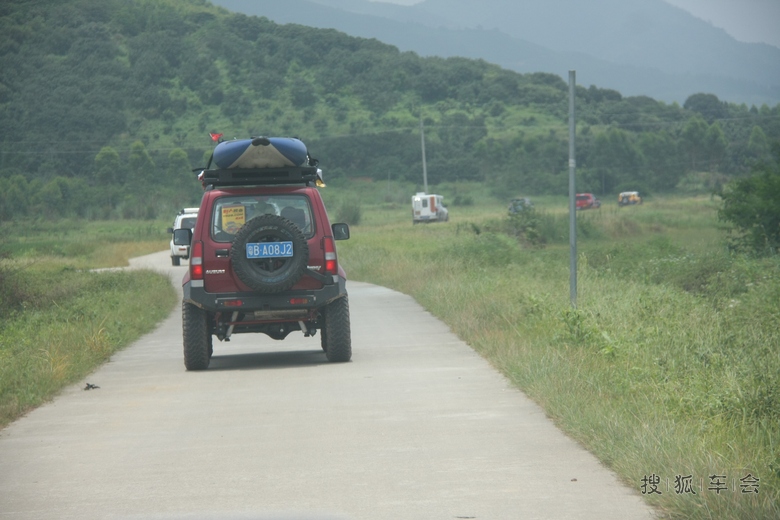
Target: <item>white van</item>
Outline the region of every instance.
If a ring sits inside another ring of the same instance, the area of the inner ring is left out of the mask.
[[[427,194],[423,192],[417,192],[412,198],[412,203],[413,225],[422,222],[444,222],[448,221],[448,211],[443,202],[443,195]]]

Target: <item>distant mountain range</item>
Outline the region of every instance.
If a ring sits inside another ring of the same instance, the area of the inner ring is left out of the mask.
[[[484,60],[518,72],[550,72],[566,78],[569,70],[576,70],[578,85],[613,89],[629,96],[645,95],[662,101],[683,103],[693,93],[711,93],[725,101],[755,105],[780,103],[780,48],[765,44],[739,42],[725,32],[662,0],[483,0],[426,0],[412,7],[362,0],[213,0],[213,4],[241,13],[266,17],[278,23],[292,23],[321,28],[332,28],[354,36],[376,39],[422,56],[459,56]]]

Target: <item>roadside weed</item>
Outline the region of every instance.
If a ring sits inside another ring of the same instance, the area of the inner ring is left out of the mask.
[[[4,227],[4,238],[0,248],[6,253],[0,262],[0,427],[51,398],[65,386],[87,375],[119,349],[151,329],[170,312],[175,302],[174,290],[163,275],[146,271],[94,273],[89,268],[126,265],[128,256],[161,250],[166,247],[164,225],[152,227],[148,223],[136,226],[126,223],[32,222],[20,227]]]
[[[568,248],[557,231],[547,232],[544,247],[535,247],[511,231],[517,227],[501,208],[463,215],[450,211],[451,223],[414,227],[404,222],[354,227],[352,240],[339,245],[340,257],[352,279],[378,283],[410,294],[538,403],[559,426],[617,472],[627,485],[641,494],[643,477],[659,476],[661,494],[642,495],[666,518],[780,518],[780,351],[780,258],[755,259],[729,253],[716,221],[715,206],[709,199],[657,199],[640,207],[598,210],[578,217],[578,228],[591,227],[579,237],[577,310],[569,305]],[[536,208],[549,229],[560,229],[567,218],[564,209],[549,206]],[[729,492],[710,490],[710,477],[725,474]],[[673,484],[689,476],[693,492],[677,493]],[[759,494],[739,479],[759,477]]]

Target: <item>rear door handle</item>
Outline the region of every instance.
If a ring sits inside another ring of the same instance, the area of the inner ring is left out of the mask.
[[[229,255],[229,250],[227,249],[216,249],[215,253],[216,257],[223,258],[228,257]]]

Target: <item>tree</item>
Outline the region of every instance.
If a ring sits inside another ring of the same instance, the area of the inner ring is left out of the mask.
[[[34,200],[39,206],[39,210],[44,214],[51,216],[59,216],[64,214],[65,206],[65,200],[59,184],[55,179],[45,184],[42,190],[35,195]]]
[[[192,167],[186,152],[180,148],[176,148],[171,151],[168,156],[167,175],[169,180],[167,184],[186,189],[186,188],[197,184],[194,173],[191,171]]]
[[[120,156],[113,147],[107,146],[101,148],[95,159],[95,179],[99,185],[111,185],[116,184],[121,180],[120,173]]]
[[[623,183],[636,179],[638,172],[643,168],[644,160],[641,152],[633,143],[628,132],[615,128],[611,128],[605,133],[599,134],[595,137],[591,157],[592,176],[598,177],[600,188],[599,192],[603,194],[615,192]]]
[[[765,133],[760,126],[754,126],[751,132],[747,149],[748,159],[753,165],[768,162],[771,160],[770,147],[769,142]]]
[[[724,103],[720,101],[718,97],[713,94],[698,93],[692,95],[687,98],[684,104],[684,108],[695,112],[700,115],[710,123],[717,119],[728,117],[728,112]]]
[[[6,184],[6,187],[0,195],[0,219],[6,220],[21,220],[21,218],[29,214],[28,206],[29,204],[29,196],[28,183],[25,177],[21,175],[13,175]]]
[[[291,104],[296,108],[305,108],[313,106],[318,100],[316,89],[310,82],[302,78],[295,78],[290,85]]]
[[[681,162],[677,144],[667,131],[662,131],[656,132],[648,132],[640,135],[638,143],[639,148],[646,159],[646,180],[649,188],[661,192],[673,190],[679,182],[684,172],[684,168]]]
[[[155,165],[145,146],[142,141],[136,141],[131,145],[131,149],[128,162],[130,173],[134,178],[134,182],[141,184],[148,184],[153,178]]]
[[[689,165],[692,171],[696,171],[699,166],[700,159],[704,154],[706,138],[708,126],[705,120],[700,115],[696,115],[688,121],[682,133],[682,143],[688,156],[690,161]]]
[[[726,155],[727,147],[727,142],[723,131],[719,123],[715,122],[709,127],[705,136],[704,147],[711,173],[719,170],[720,166]]]
[[[732,245],[737,249],[742,249],[762,254],[777,254],[780,249],[780,169],[780,161],[772,166],[764,164],[755,167],[753,176],[733,181],[727,185],[721,194],[723,204],[719,212],[719,219],[727,222],[731,225],[733,234]],[[775,146],[775,155],[780,160],[780,141]]]

